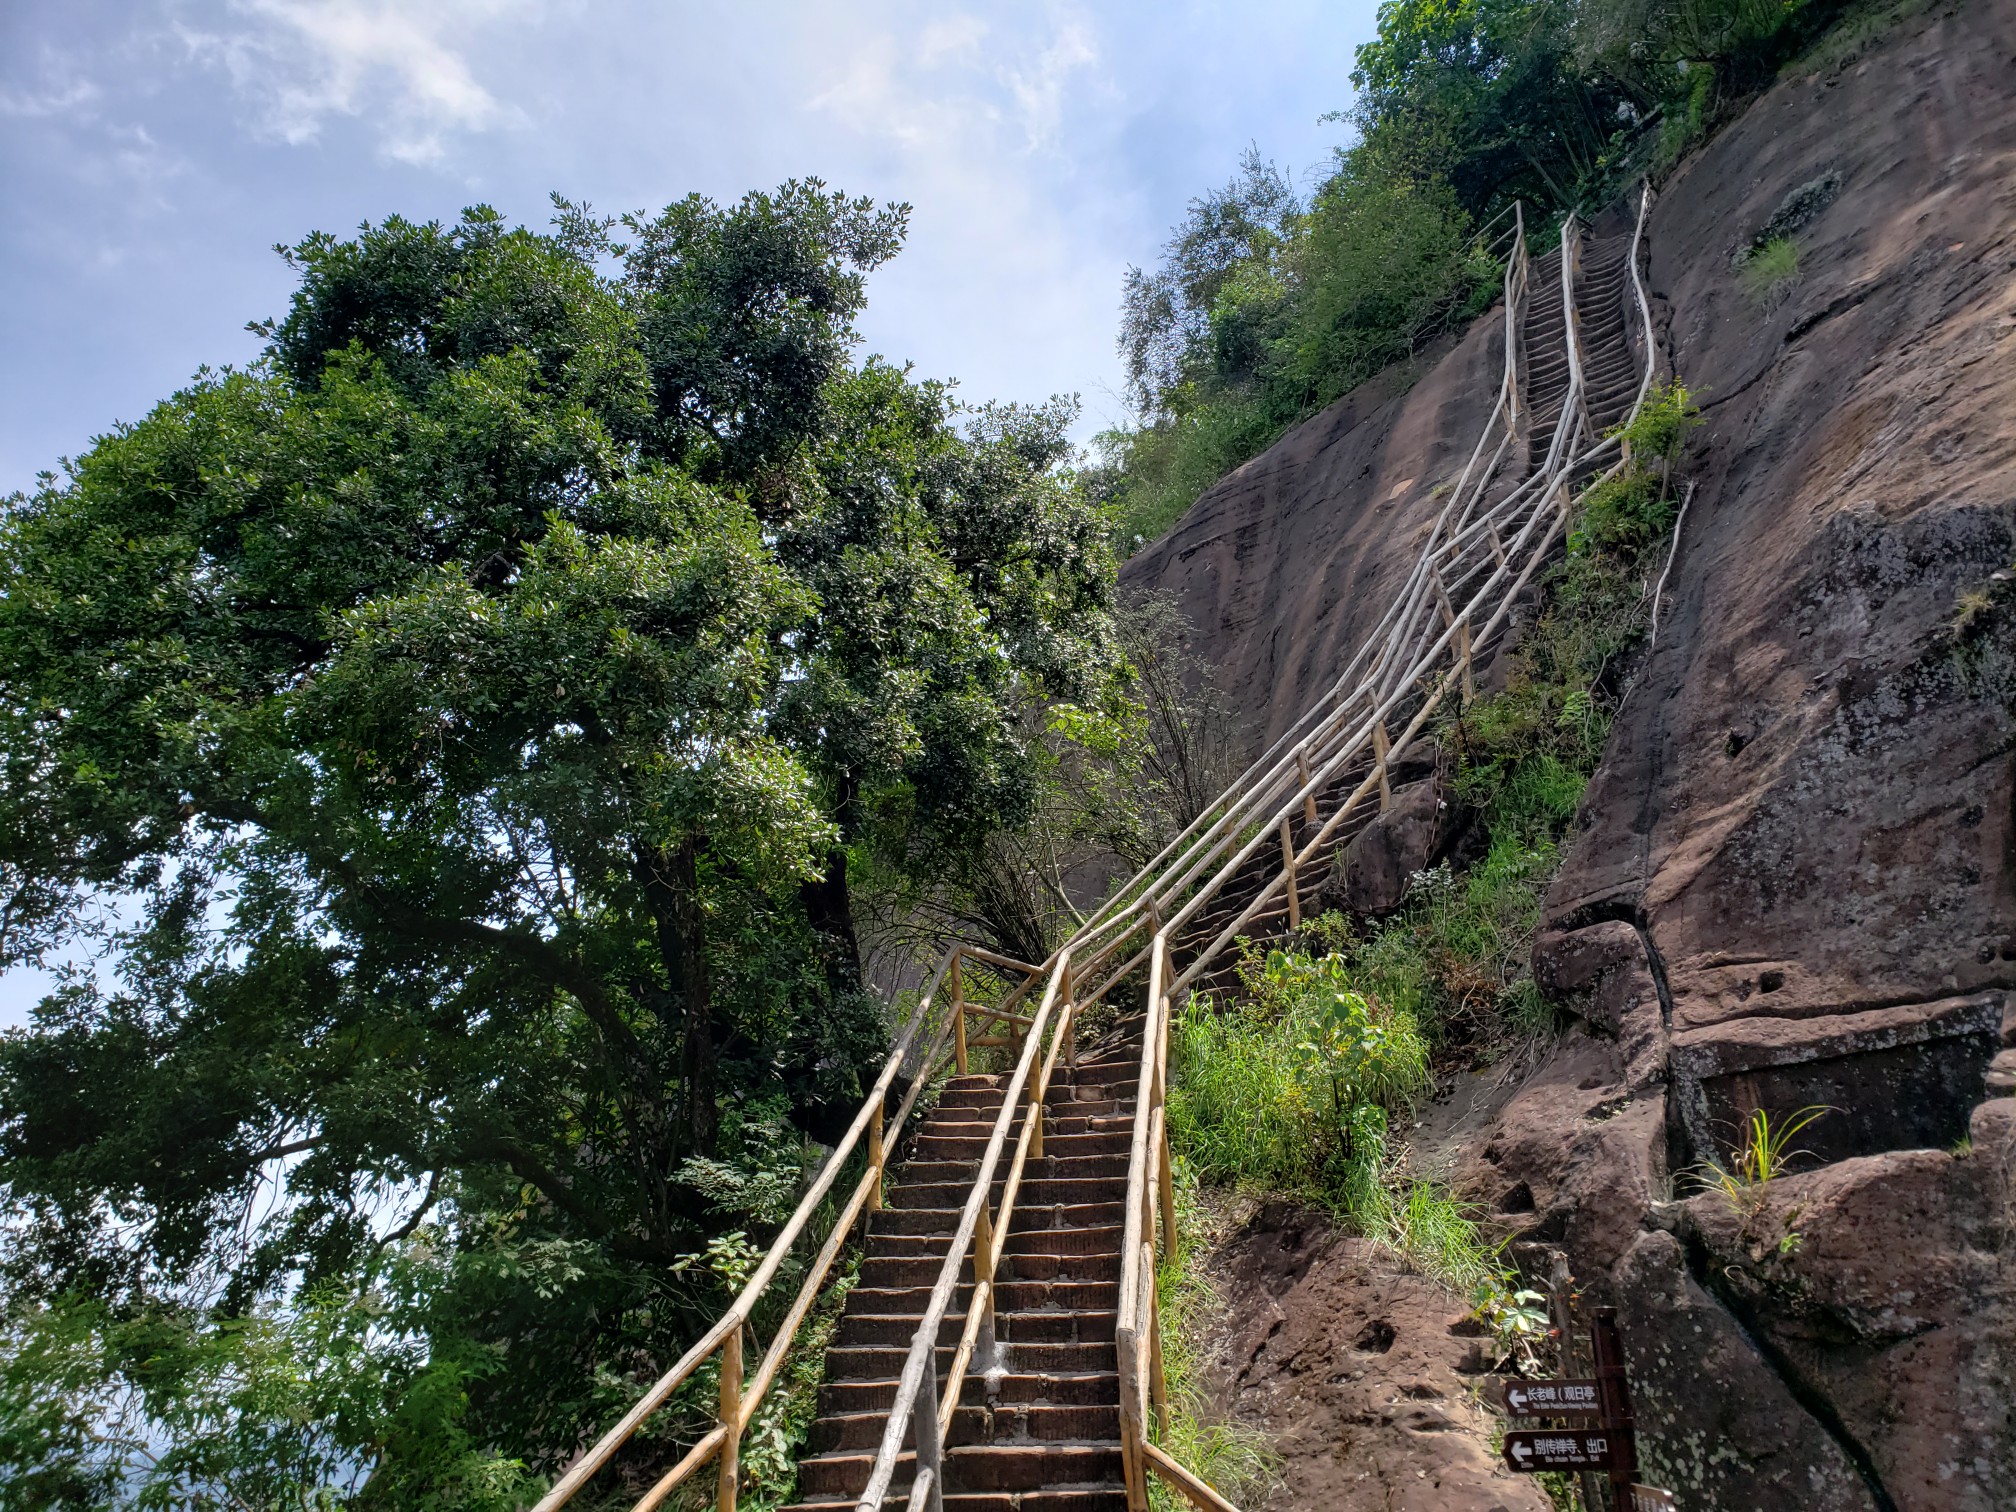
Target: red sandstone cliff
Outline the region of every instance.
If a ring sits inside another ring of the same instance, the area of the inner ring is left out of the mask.
[[[1549,906],[1535,972],[1583,1021],[1525,1083],[1496,1091],[1455,1166],[1471,1195],[1510,1208],[1528,1257],[1559,1246],[1593,1290],[1624,1308],[1651,1478],[1673,1486],[1685,1507],[1983,1512],[2016,1506],[2016,1096],[2016,1020],[2003,1005],[2016,968],[2016,635],[2005,622],[1958,647],[1962,597],[2016,562],[2016,2],[1984,0],[1916,21],[1833,73],[1784,80],[1664,184],[1650,222],[1649,280],[1663,311],[1667,356],[1707,412],[1685,467],[1696,484],[1656,645],[1624,704]],[[1496,377],[1496,327],[1485,319],[1397,399],[1369,387],[1310,421],[1206,494],[1167,537],[1126,564],[1124,584],[1174,593],[1264,746],[1369,628],[1413,554],[1414,534],[1481,423]],[[1811,1135],[1822,1168],[1775,1182],[1765,1208],[1746,1216],[1675,1181],[1750,1108],[1836,1107]],[[1801,279],[1765,310],[1743,293],[1731,259],[1796,186],[1835,175],[1840,192],[1802,235]]]

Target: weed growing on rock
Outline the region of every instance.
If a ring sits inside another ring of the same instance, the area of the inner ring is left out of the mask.
[[[1743,250],[1737,257],[1736,267],[1746,295],[1759,307],[1771,305],[1800,277],[1800,253],[1797,243],[1789,237],[1779,236]]]
[[[1749,1212],[1760,1202],[1768,1184],[1786,1172],[1790,1162],[1804,1152],[1794,1147],[1792,1141],[1805,1129],[1834,1110],[1824,1106],[1804,1107],[1776,1124],[1766,1109],[1756,1109],[1744,1123],[1740,1142],[1732,1149],[1729,1163],[1711,1162],[1701,1167],[1696,1177],[1703,1190],[1720,1192],[1735,1210]]]

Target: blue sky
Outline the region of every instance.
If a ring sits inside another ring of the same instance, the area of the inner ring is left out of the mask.
[[[1318,116],[1348,104],[1351,51],[1372,34],[1374,0],[1107,4],[603,0],[6,0],[0,21],[0,494],[19,488],[118,420],[136,418],[200,366],[246,361],[258,346],[244,324],[282,310],[290,283],[272,245],[394,213],[433,219],[485,200],[515,220],[544,221],[550,189],[612,211],[658,206],[694,190],[724,199],[798,175],[914,206],[908,249],[871,281],[867,347],[960,382],[968,399],[1083,395],[1086,433],[1122,417],[1114,339],[1121,277],[1128,263],[1147,263],[1191,196],[1228,178],[1249,141],[1307,182],[1342,138]],[[40,983],[22,973],[0,981],[0,1023],[18,1022]]]

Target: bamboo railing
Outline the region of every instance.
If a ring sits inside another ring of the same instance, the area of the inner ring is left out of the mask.
[[[594,1444],[572,1463],[533,1510],[551,1512],[565,1505],[611,1460],[636,1431],[711,1359],[720,1359],[716,1424],[634,1504],[633,1512],[651,1512],[710,1462],[715,1462],[717,1512],[734,1512],[738,1494],[740,1444],[826,1282],[854,1224],[868,1211],[879,1208],[889,1151],[895,1146],[920,1094],[949,1059],[964,1074],[970,1047],[1035,1039],[1030,1017],[1013,1010],[1046,970],[959,942],[945,950],[848,1130],[822,1164],[817,1175],[728,1311]],[[744,1378],[743,1344],[752,1316],[799,1240],[805,1236],[856,1150],[865,1148],[866,1167],[838,1211],[754,1374]],[[966,1002],[961,967],[967,958],[1025,978],[996,1005]],[[910,1085],[893,1119],[885,1119],[887,1098],[905,1063],[916,1054]],[[940,991],[949,985],[951,1002],[918,1052]],[[999,1024],[1024,1026],[1024,1034],[984,1032]],[[969,1035],[968,1019],[977,1021],[983,1034]],[[1036,1024],[1050,1007],[1047,991]],[[1047,973],[1054,989],[1057,972]]]
[[[718,1422],[633,1508],[649,1512],[709,1461],[717,1462],[717,1512],[734,1512],[739,1444],[855,1222],[879,1201],[886,1161],[921,1090],[949,1062],[966,1073],[970,1048],[1005,1045],[1015,1051],[1006,1093],[903,1370],[858,1512],[882,1512],[906,1447],[915,1454],[911,1512],[941,1512],[945,1439],[967,1372],[995,1363],[994,1282],[1028,1159],[1043,1157],[1043,1100],[1059,1058],[1074,1064],[1077,1016],[1146,967],[1147,997],[1128,1176],[1117,1327],[1122,1451],[1130,1510],[1145,1512],[1150,1471],[1195,1506],[1213,1512],[1237,1510],[1153,1440],[1166,1411],[1154,1255],[1176,1246],[1173,1182],[1165,1118],[1171,1008],[1241,934],[1275,916],[1300,925],[1302,889],[1345,825],[1388,806],[1392,771],[1450,695],[1473,697],[1475,664],[1490,654],[1519,597],[1562,537],[1578,483],[1610,477],[1623,465],[1619,439],[1592,434],[1573,296],[1579,227],[1572,215],[1562,224],[1560,286],[1569,385],[1543,457],[1490,498],[1521,438],[1536,448],[1520,333],[1531,290],[1523,211],[1515,206],[1503,260],[1504,350],[1502,379],[1492,413],[1383,619],[1335,680],[1260,758],[1042,963],[1021,963],[965,943],[946,950],[859,1112],[731,1309],[560,1479],[534,1512],[562,1507],[709,1358],[721,1357]],[[842,1166],[865,1143],[867,1167],[838,1213],[754,1376],[743,1381],[742,1340],[753,1310],[836,1183]],[[1280,863],[1209,937],[1185,935],[1265,850],[1278,846]],[[935,1365],[936,1342],[971,1254],[973,1290],[942,1394]],[[1642,198],[1629,258],[1648,360],[1631,414],[1643,407],[1653,378],[1654,334],[1637,262],[1650,191]],[[961,966],[967,959],[1024,979],[997,1004],[966,1003]],[[884,1122],[885,1102],[905,1060],[915,1061],[910,1087],[894,1119]],[[1342,800],[1323,816],[1322,796],[1356,774]],[[1008,1173],[998,1208],[989,1199],[1005,1153]],[[953,1000],[923,1041],[941,991]],[[1043,990],[1033,1013],[1016,1009],[1040,981]]]

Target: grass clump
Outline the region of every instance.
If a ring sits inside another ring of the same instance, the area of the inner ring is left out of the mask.
[[[1427,1045],[1411,1015],[1351,986],[1346,958],[1275,951],[1246,975],[1249,991],[1242,1002],[1222,1006],[1208,997],[1191,1001],[1171,1028],[1172,1077],[1167,1108],[1172,1141],[1202,1179],[1330,1202],[1361,1213],[1376,1208],[1389,1112],[1408,1107],[1428,1086]]]
[[[1790,236],[1778,236],[1745,250],[1738,258],[1737,269],[1746,295],[1759,306],[1769,305],[1800,277],[1800,252],[1797,244]]]
[[[1178,1242],[1157,1268],[1157,1293],[1163,1327],[1163,1364],[1169,1409],[1167,1420],[1154,1433],[1155,1440],[1181,1463],[1237,1505],[1259,1500],[1278,1475],[1279,1461],[1266,1434],[1215,1411],[1206,1379],[1208,1343],[1228,1310],[1203,1261],[1218,1241],[1218,1215],[1204,1202],[1194,1170],[1180,1159],[1175,1171]],[[1157,1512],[1188,1512],[1188,1503],[1151,1475],[1150,1500]]]
[[[1804,1130],[1834,1110],[1825,1106],[1808,1106],[1774,1123],[1766,1109],[1754,1110],[1742,1127],[1741,1137],[1727,1163],[1710,1162],[1701,1167],[1696,1177],[1703,1190],[1721,1193],[1735,1210],[1744,1211],[1756,1207],[1770,1183],[1787,1172],[1792,1161],[1806,1153],[1792,1144]]]

